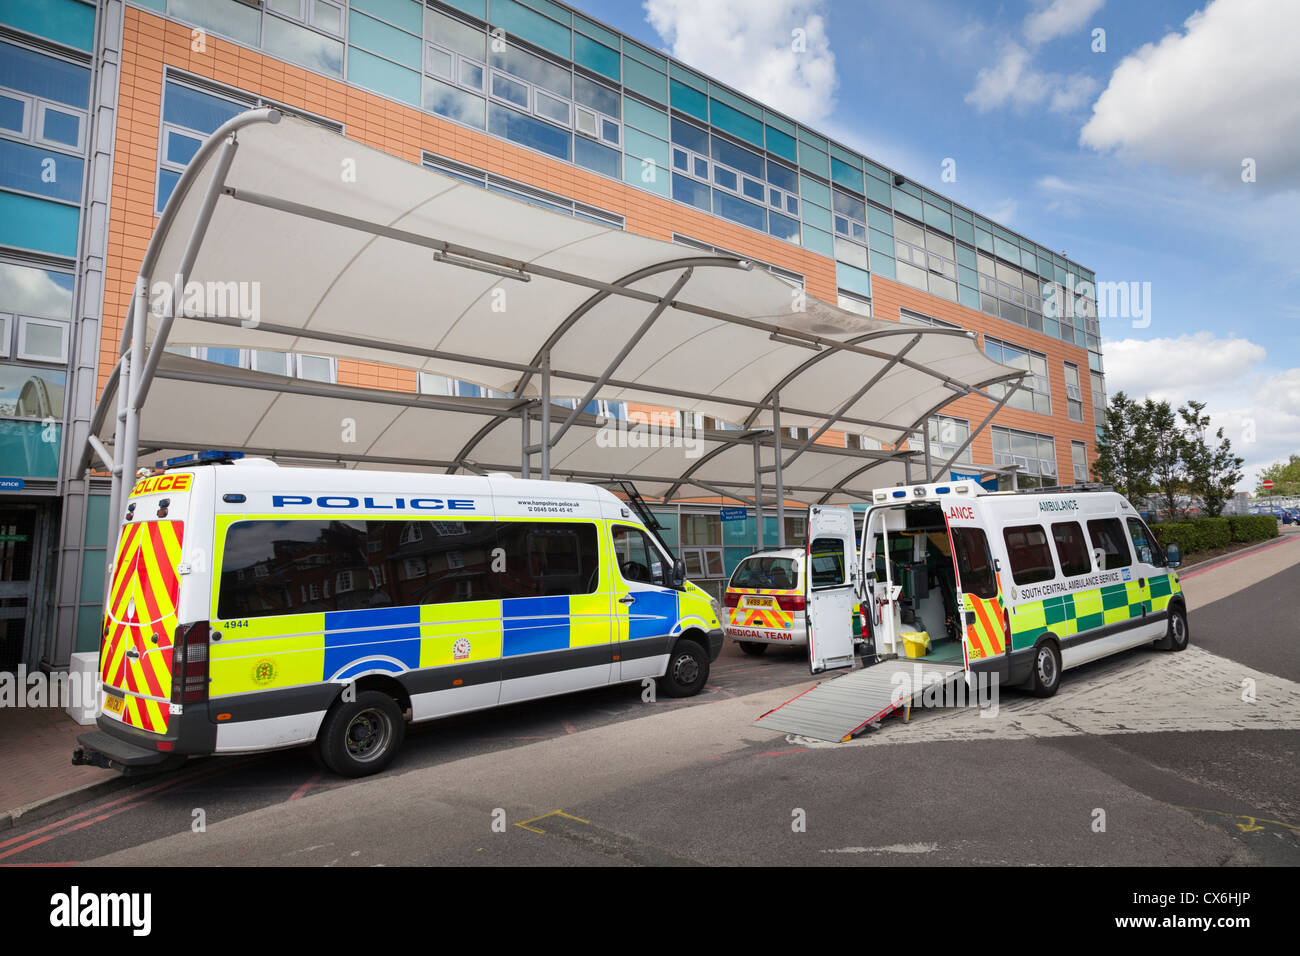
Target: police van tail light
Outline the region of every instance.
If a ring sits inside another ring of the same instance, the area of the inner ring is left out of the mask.
[[[806,608],[806,601],[804,596],[800,594],[798,595],[777,595],[777,601],[778,605],[782,610],[789,611],[804,611]]]
[[[179,678],[181,702],[186,704],[206,702],[208,698],[208,657],[209,626],[207,620],[190,624],[174,647],[174,669]]]
[[[740,595],[736,592],[728,590],[724,595],[724,606],[729,607],[736,607],[739,605]]]

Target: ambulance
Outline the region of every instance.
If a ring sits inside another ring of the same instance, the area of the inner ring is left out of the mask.
[[[834,581],[843,576],[843,554],[834,551],[807,556],[803,547],[760,550],[743,558],[733,572],[724,595],[724,614],[723,627],[726,637],[736,641],[742,652],[751,656],[763,655],[772,645],[802,647],[807,646],[806,601],[806,586],[818,587],[823,580]],[[861,626],[855,623],[855,640],[861,643]],[[809,579],[805,583],[805,569],[810,569]],[[854,615],[857,622],[857,609],[855,605]]]
[[[855,533],[852,514],[848,508],[814,507],[809,512],[808,553],[838,551],[846,556],[842,578],[807,590],[811,668],[815,673],[853,665],[853,636],[845,610],[859,599],[879,658],[910,657],[963,671],[968,683],[976,675],[996,674],[1000,685],[1024,686],[1040,697],[1055,694],[1064,670],[1134,647],[1152,644],[1174,652],[1186,649],[1189,639],[1186,604],[1177,572],[1181,559],[1177,544],[1163,550],[1136,510],[1120,494],[1094,486],[991,493],[972,480],[875,489],[859,535]]]
[[[133,772],[167,766],[194,755],[244,753],[310,745],[321,764],[346,777],[376,773],[390,762],[403,740],[406,724],[579,690],[653,680],[665,695],[682,698],[701,691],[724,638],[712,599],[692,583],[631,504],[596,486],[517,479],[499,473],[481,477],[281,467],[267,460],[243,458],[181,468],[137,480],[125,507],[106,607],[100,659],[101,707],[97,730],[83,735],[73,761]]]

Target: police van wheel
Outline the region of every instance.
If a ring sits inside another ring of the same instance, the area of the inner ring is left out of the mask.
[[[339,701],[325,717],[317,740],[321,757],[329,769],[343,776],[358,777],[380,772],[389,764],[401,745],[405,729],[402,712],[394,699],[383,692],[371,690],[358,693],[354,701]]]
[[[768,644],[759,642],[739,641],[738,643],[742,651],[746,654],[752,656],[761,656],[766,652],[769,646]]]
[[[1045,698],[1053,696],[1059,687],[1061,668],[1060,653],[1055,643],[1049,640],[1039,645],[1035,651],[1030,682],[1030,689],[1034,696]]]
[[[672,650],[666,672],[659,680],[659,686],[666,695],[675,698],[694,696],[703,688],[709,676],[710,666],[708,655],[704,648],[693,640],[684,639],[678,641]]]
[[[1189,630],[1185,611],[1178,607],[1172,607],[1169,614],[1167,635],[1157,643],[1161,649],[1176,651],[1185,650],[1189,643]]]

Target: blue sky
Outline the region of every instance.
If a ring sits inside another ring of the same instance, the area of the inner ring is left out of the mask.
[[[1257,468],[1300,449],[1300,149],[1300,59],[1291,47],[1300,30],[1300,3],[1293,0],[1142,0],[1015,0],[977,4],[955,0],[580,0],[577,5],[599,19],[778,108],[918,181],[1095,270],[1099,281],[1134,283],[1149,296],[1144,315],[1101,317],[1109,389],[1182,401],[1202,399],[1247,462],[1247,488]],[[944,159],[955,160],[956,181],[941,180]],[[806,50],[790,52],[793,30],[803,30]]]

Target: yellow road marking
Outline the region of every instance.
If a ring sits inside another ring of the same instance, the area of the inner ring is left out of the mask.
[[[1168,804],[1172,807],[1198,813],[1206,813],[1244,822],[1238,822],[1234,825],[1243,832],[1253,832],[1266,829],[1262,824],[1267,824],[1281,827],[1300,835],[1300,825],[1291,824],[1281,821],[1259,818],[1243,814],[1233,814],[1221,811],[1185,806]]]
[[[581,823],[590,825],[590,821],[568,814],[561,810],[556,810],[550,812],[526,821],[516,823],[513,825],[535,833],[545,834],[545,830],[541,828],[529,825],[554,816],[558,816]]]

